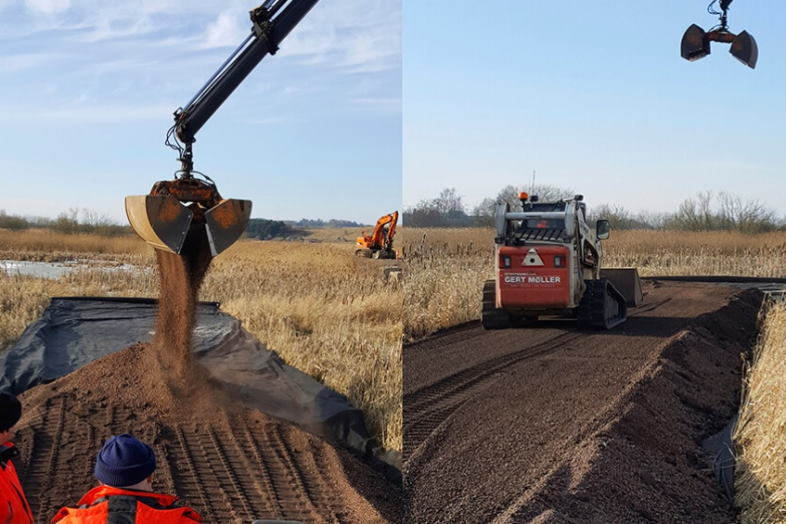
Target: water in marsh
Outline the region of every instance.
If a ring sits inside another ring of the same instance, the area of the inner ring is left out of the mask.
[[[89,269],[105,271],[143,271],[146,269],[130,264],[108,265],[97,265],[86,260],[75,260],[63,262],[19,261],[17,260],[0,260],[0,271],[10,275],[17,275],[31,276],[41,278],[58,279],[69,273],[76,271]]]

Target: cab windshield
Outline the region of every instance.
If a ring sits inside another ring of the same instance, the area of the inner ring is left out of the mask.
[[[523,219],[511,238],[513,245],[522,244],[528,241],[555,241],[562,242],[565,228],[565,218],[543,218],[535,217]]]

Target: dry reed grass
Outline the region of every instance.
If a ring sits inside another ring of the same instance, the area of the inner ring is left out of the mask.
[[[769,310],[764,321],[759,341],[755,347],[745,382],[745,391],[738,424],[734,436],[738,452],[737,461],[735,502],[740,509],[739,519],[743,524],[754,523],[786,523],[786,302],[779,300]]]
[[[613,232],[605,247],[604,265],[608,267],[637,267],[643,276],[692,275],[739,275],[761,277],[786,277],[786,233],[745,234],[734,232],[687,232],[646,230],[648,231],[625,231]]]
[[[482,285],[485,280],[493,277],[493,232],[488,229],[434,229],[406,228],[401,232],[399,245],[406,264],[407,275],[404,281],[405,308],[404,315],[404,338],[409,341],[422,337],[435,331],[478,318]]]
[[[402,450],[401,372],[402,289],[383,282],[381,262],[356,258],[353,244],[240,241],[215,260],[202,287],[199,299],[221,301],[223,310],[239,318],[247,329],[270,348],[276,351],[289,363],[344,394],[365,413],[369,427],[387,449]],[[39,316],[52,295],[157,296],[158,280],[151,251],[142,245],[141,255],[131,243],[134,260],[143,265],[143,272],[122,271],[80,270],[55,281],[0,273],[0,351],[11,344],[30,322]],[[40,243],[26,244],[29,238],[8,240],[5,245],[13,245],[29,260],[46,260],[45,253],[36,255]],[[80,253],[80,258],[91,258],[86,239],[75,238],[72,244],[66,239],[57,248],[64,253]],[[100,260],[107,250],[91,256]],[[121,250],[116,243],[111,249]]]
[[[22,231],[12,231],[0,229],[0,259],[28,260],[53,262],[69,260],[86,256],[91,258],[131,263],[137,263],[142,259],[151,255],[152,251],[137,236],[118,236],[108,237],[96,235],[60,233],[45,229],[34,229]]]
[[[365,230],[365,234],[370,234],[373,227],[355,227],[333,228],[317,228],[307,229],[308,235],[302,238],[307,242],[312,241],[342,243],[349,242],[354,243],[357,237],[362,235]]]

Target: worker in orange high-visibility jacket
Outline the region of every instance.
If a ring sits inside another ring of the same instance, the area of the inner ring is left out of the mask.
[[[161,524],[176,523],[191,524],[202,521],[200,515],[190,508],[176,506],[176,496],[154,493],[152,487],[152,476],[156,466],[155,454],[152,448],[127,433],[109,438],[98,454],[94,474],[101,484],[86,493],[79,501],[76,508],[63,507],[50,522],[63,524],[88,523],[93,524],[117,522],[130,523],[154,523]]]
[[[4,391],[0,396],[0,523],[19,524],[31,524],[33,520],[32,511],[24,493],[14,465],[13,460],[19,453],[15,446],[10,440],[13,436],[13,428],[21,417],[21,404],[15,396]]]

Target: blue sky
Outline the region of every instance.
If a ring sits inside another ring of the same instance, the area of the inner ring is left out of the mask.
[[[404,204],[435,196],[443,187],[455,187],[471,206],[508,184],[528,184],[534,169],[539,183],[569,187],[585,195],[588,204],[615,203],[633,210],[671,211],[686,197],[705,190],[734,192],[744,199],[758,199],[784,216],[782,195],[786,192],[786,64],[786,2],[734,1],[729,12],[729,29],[737,33],[744,29],[757,38],[760,62],[753,71],[729,55],[729,45],[713,44],[711,55],[692,63],[679,57],[681,35],[692,22],[708,30],[718,19],[706,12],[708,0],[664,0],[660,2],[625,2],[614,0],[543,2],[516,0],[491,0],[483,3],[460,0],[405,1],[403,14],[404,114]]]
[[[249,32],[248,11],[261,1],[157,0],[0,0],[0,208],[9,213],[52,217],[71,208],[86,208],[124,222],[123,196],[147,193],[155,181],[170,178],[177,167],[176,154],[162,144],[176,107],[183,106]],[[224,196],[254,200],[253,216],[279,219],[318,218],[346,218],[370,223],[401,205],[401,3],[397,0],[324,0],[318,4],[282,43],[280,53],[265,58],[198,134],[194,150],[196,168],[213,178]]]

